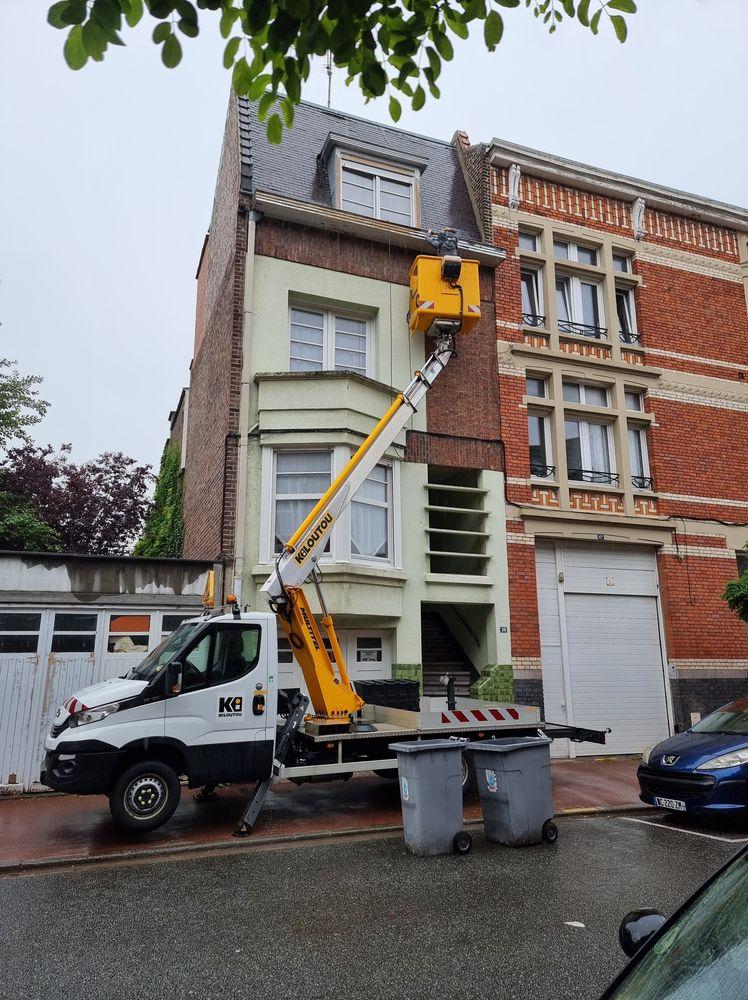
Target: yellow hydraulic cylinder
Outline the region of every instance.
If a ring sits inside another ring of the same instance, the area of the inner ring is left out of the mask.
[[[410,299],[408,317],[410,334],[418,332],[428,333],[437,320],[460,323],[459,332],[468,333],[480,318],[479,262],[475,260],[461,260],[458,277],[450,278],[448,264],[459,261],[459,258],[421,255],[415,259],[410,271]]]

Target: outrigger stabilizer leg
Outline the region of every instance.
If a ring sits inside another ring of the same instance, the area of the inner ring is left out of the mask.
[[[276,751],[270,775],[266,778],[258,781],[246,807],[234,831],[234,836],[240,837],[247,836],[251,833],[268,793],[284,762],[293,740],[294,735],[304,718],[309,704],[309,698],[299,692],[290,701],[289,712],[285,725],[276,741]]]

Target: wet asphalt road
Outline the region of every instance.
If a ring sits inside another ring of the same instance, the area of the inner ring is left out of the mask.
[[[144,865],[80,869],[0,879],[0,998],[41,1000],[155,1000],[184,998],[359,998],[573,1000],[597,997],[623,963],[617,943],[617,924],[628,909],[647,905],[670,911],[741,846],[734,832],[725,841],[667,829],[616,816],[560,819],[560,840],[552,847],[513,849],[487,845],[478,833],[470,856],[421,859],[409,856],[397,838],[306,846]]]

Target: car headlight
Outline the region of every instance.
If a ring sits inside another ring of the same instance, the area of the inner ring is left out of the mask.
[[[643,750],[642,756],[642,763],[649,764],[650,756],[654,747],[648,747]]]
[[[713,770],[730,768],[739,766],[748,763],[748,748],[728,752],[697,765],[696,770]]]
[[[69,725],[75,727],[101,721],[110,715],[118,711],[120,706],[119,703],[112,703],[89,709],[87,708],[75,714],[70,716]]]

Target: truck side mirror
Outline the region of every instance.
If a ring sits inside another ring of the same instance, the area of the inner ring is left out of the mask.
[[[630,958],[657,933],[666,921],[665,917],[657,911],[652,909],[642,909],[629,912],[623,919],[619,928],[619,943],[626,956]]]
[[[167,665],[166,672],[166,697],[172,697],[181,693],[182,687],[182,664],[177,661],[172,661]]]

